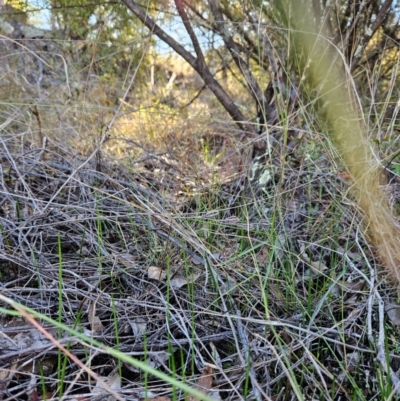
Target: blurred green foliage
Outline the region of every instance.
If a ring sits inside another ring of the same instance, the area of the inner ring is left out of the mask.
[[[63,39],[73,41],[72,49],[76,60],[83,65],[90,65],[92,70],[98,75],[110,78],[114,76],[123,77],[131,67],[135,68],[139,61],[144,67],[150,58],[142,56],[147,47],[153,45],[154,41],[143,26],[128,12],[125,6],[119,3],[97,2],[89,2],[85,0],[50,0],[53,29],[60,33]]]

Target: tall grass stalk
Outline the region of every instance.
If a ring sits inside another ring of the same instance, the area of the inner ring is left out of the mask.
[[[371,242],[375,247],[381,261],[386,268],[390,279],[400,284],[400,233],[389,207],[388,201],[381,188],[384,181],[382,167],[371,144],[368,140],[367,125],[362,116],[361,103],[351,77],[350,70],[340,49],[328,40],[322,29],[316,26],[312,15],[305,14],[301,7],[302,2],[297,0],[280,0],[280,19],[285,23],[290,35],[292,57],[302,75],[302,79],[310,93],[317,97],[321,123],[327,127],[329,135],[344,161],[352,177],[353,183],[353,194],[365,216],[365,226]],[[338,55],[341,62],[336,61],[334,55]]]

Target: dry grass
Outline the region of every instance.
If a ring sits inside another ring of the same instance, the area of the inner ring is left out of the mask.
[[[312,17],[300,18],[294,26],[297,31],[296,39],[299,53],[303,52],[300,68],[304,69],[304,74],[309,86],[317,94],[321,114],[330,136],[353,179],[354,196],[366,218],[365,227],[387,273],[395,285],[400,285],[400,231],[396,218],[390,209],[388,199],[382,188],[381,184],[386,184],[386,178],[380,161],[372,144],[368,139],[367,125],[362,114],[362,101],[357,96],[357,91],[350,75],[345,76],[341,70],[350,71],[349,67],[342,59],[339,67],[334,61],[327,50],[327,46],[332,46],[333,53],[334,47],[313,24]],[[300,15],[301,9],[296,5],[294,15]]]

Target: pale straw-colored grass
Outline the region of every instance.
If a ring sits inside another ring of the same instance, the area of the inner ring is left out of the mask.
[[[367,126],[362,117],[361,106],[352,79],[340,50],[331,43],[322,32],[318,31],[311,16],[291,20],[291,34],[294,53],[299,66],[299,70],[304,72],[304,84],[319,97],[318,102],[322,118],[321,122],[328,127],[330,138],[337,148],[353,180],[353,195],[365,216],[365,227],[367,234],[375,248],[381,262],[385,266],[389,278],[396,283],[400,283],[400,233],[395,217],[390,210],[388,199],[382,189],[385,179],[383,175],[383,168],[368,138]],[[296,1],[290,1],[294,16],[304,15]]]

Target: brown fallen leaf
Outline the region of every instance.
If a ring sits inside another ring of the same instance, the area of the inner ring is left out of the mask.
[[[196,389],[206,394],[212,389],[213,375],[213,370],[210,366],[206,366],[203,372],[197,381],[195,386],[193,387]],[[188,401],[198,401],[197,397],[191,395],[188,397]]]

